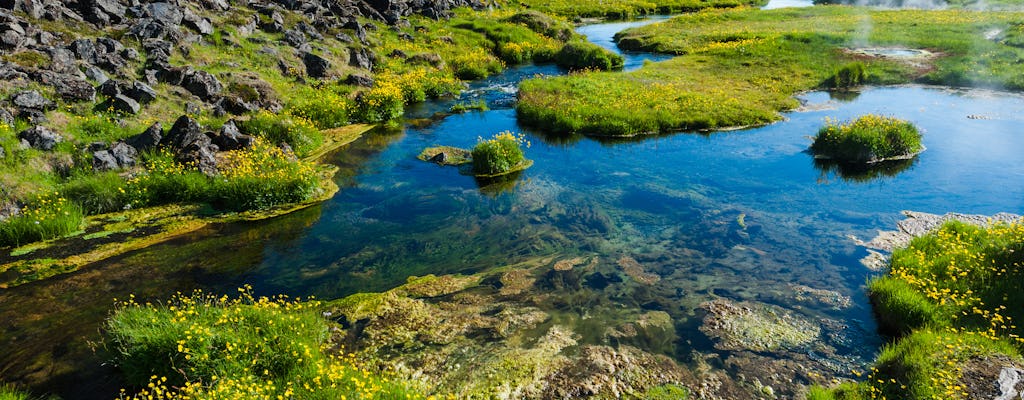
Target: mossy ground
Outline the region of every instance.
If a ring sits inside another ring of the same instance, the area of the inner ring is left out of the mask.
[[[619,42],[624,48],[678,54],[674,59],[649,65],[629,73],[584,73],[563,77],[535,79],[522,83],[518,114],[524,122],[555,133],[624,136],[651,133],[713,129],[764,124],[782,119],[779,112],[798,106],[792,96],[799,91],[829,86],[850,62],[863,64],[866,76],[863,83],[884,84],[915,81],[938,84],[993,87],[1015,90],[1024,88],[1023,71],[1017,61],[1024,58],[1024,50],[1002,40],[986,38],[985,33],[998,29],[1009,30],[1024,19],[1024,14],[1011,12],[892,10],[884,11],[842,6],[823,6],[808,8],[768,10],[746,9],[711,10],[679,16],[663,23],[632,29],[619,35]],[[931,60],[904,60],[856,55],[847,50],[869,45],[876,48],[893,46],[928,50],[942,56]]]

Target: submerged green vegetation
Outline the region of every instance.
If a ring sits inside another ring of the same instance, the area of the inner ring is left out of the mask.
[[[123,398],[136,399],[214,399],[269,398],[336,399],[344,398],[389,399],[424,398],[414,388],[379,371],[369,371],[352,355],[347,355],[332,342],[332,325],[318,312],[319,302],[296,299],[253,297],[247,289],[240,289],[240,297],[232,298],[196,292],[190,295],[177,295],[165,304],[139,304],[133,298],[119,304],[107,323],[110,350],[116,364],[124,373],[130,383],[141,389]]]
[[[890,274],[871,280],[868,290],[883,329],[898,336],[897,342],[886,347],[863,382],[843,385],[830,391],[818,388],[811,392],[810,399],[880,399],[884,398],[941,399],[977,398],[980,389],[998,379],[1000,367],[1019,367],[1024,361],[1019,354],[1024,347],[1024,327],[1017,326],[1017,321],[1024,319],[1024,310],[1017,306],[1024,300],[1024,224],[997,224],[987,228],[956,222],[948,222],[936,231],[915,239],[905,248],[893,251]]]
[[[792,96],[799,91],[822,87],[844,88],[861,84],[884,84],[917,81],[937,84],[991,87],[1015,90],[1024,89],[1023,68],[1017,61],[1024,58],[1024,49],[1012,45],[1011,32],[990,39],[991,32],[1010,32],[1024,19],[1022,13],[951,10],[878,10],[841,6],[768,10],[746,9],[708,10],[676,17],[666,22],[632,29],[618,35],[619,45],[628,49],[672,53],[680,56],[627,73],[584,73],[525,81],[521,86],[519,117],[525,122],[550,132],[621,136],[686,130],[690,131],[765,124],[781,119],[779,112],[798,106]],[[874,55],[853,51],[863,47],[927,49],[930,53],[904,58]]]
[[[849,163],[872,163],[888,160],[911,157],[922,150],[921,135],[917,128],[911,123],[897,118],[868,114],[846,123],[827,120],[825,126],[818,130],[810,149],[816,156]]]

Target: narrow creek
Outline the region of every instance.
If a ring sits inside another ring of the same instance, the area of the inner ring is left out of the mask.
[[[843,377],[871,362],[881,343],[862,285],[872,272],[858,262],[867,253],[848,237],[870,238],[880,229],[891,229],[904,211],[985,213],[1024,211],[1024,98],[1011,94],[914,86],[873,88],[837,99],[822,91],[801,95],[803,110],[787,114],[787,121],[760,128],[706,135],[682,133],[620,142],[544,136],[518,125],[513,107],[517,82],[530,76],[563,73],[553,66],[523,66],[472,85],[463,98],[487,100],[490,111],[431,119],[455,100],[430,102],[409,110],[410,123],[401,129],[377,130],[330,157],[343,170],[336,178],[343,189],[336,197],[316,207],[271,220],[212,227],[63,276],[0,291],[0,381],[21,383],[68,398],[113,398],[122,383],[92,350],[98,342],[100,326],[115,298],[163,299],[177,291],[202,290],[229,293],[242,284],[252,284],[259,295],[285,294],[326,299],[392,288],[414,275],[471,274],[534,259],[588,257],[596,267],[575,290],[538,285],[537,291],[554,300],[587,294],[589,302],[551,301],[543,312],[579,333],[581,343],[607,343],[606,330],[625,318],[651,311],[667,312],[676,331],[669,342],[647,343],[642,350],[669,355],[686,364],[702,358],[729,374],[756,377],[766,373],[765,361],[813,364],[815,369]],[[852,171],[816,162],[804,150],[825,117],[845,119],[869,112],[909,119],[923,129],[927,151],[913,160],[868,171]],[[811,344],[778,351],[749,352],[718,345],[702,326],[710,300],[769,305],[813,323],[821,333]],[[440,144],[471,148],[479,138],[507,130],[526,133],[532,145],[525,154],[536,163],[510,182],[484,182],[414,158],[423,148]],[[611,47],[611,36],[631,24],[613,23],[580,28],[595,43]],[[629,69],[664,57],[646,54],[626,54]],[[651,279],[643,282],[630,274],[638,268]]]

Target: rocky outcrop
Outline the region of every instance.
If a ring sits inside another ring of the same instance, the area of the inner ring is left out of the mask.
[[[41,150],[46,151],[52,150],[57,144],[63,141],[63,137],[58,133],[53,131],[46,127],[37,125],[23,131],[18,134],[18,138],[28,144],[30,147]]]
[[[187,165],[191,165],[206,174],[211,176],[217,174],[217,163],[216,154],[219,149],[212,142],[211,138],[203,132],[200,123],[187,116],[180,116],[168,133],[161,139],[161,145],[167,146],[175,155],[176,161]]]

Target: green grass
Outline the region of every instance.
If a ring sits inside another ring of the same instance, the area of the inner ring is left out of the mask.
[[[249,119],[241,122],[238,126],[244,133],[261,138],[272,144],[287,143],[298,156],[302,157],[317,149],[324,141],[323,134],[319,131],[314,123],[304,118],[287,114],[278,114],[267,111],[261,111],[251,115]]]
[[[718,0],[703,1],[699,0],[621,0],[587,1],[559,0],[552,1],[532,0],[520,0],[519,3],[531,9],[551,14],[569,17],[581,17],[617,19],[626,19],[649,14],[674,14],[684,12],[691,12],[708,8],[723,8],[736,7],[744,5],[762,5],[766,1]]]
[[[475,175],[495,175],[507,173],[519,167],[526,161],[521,146],[523,142],[522,136],[517,137],[510,132],[503,132],[490,139],[480,141],[472,150],[472,168]]]
[[[636,28],[619,35],[620,45],[626,48],[675,54],[680,56],[627,73],[586,73],[563,77],[533,79],[522,83],[518,113],[525,123],[553,132],[622,136],[662,132],[685,131],[765,124],[781,119],[779,112],[798,106],[792,95],[803,90],[835,86],[837,74],[842,87],[856,81],[863,84],[884,84],[916,81],[940,84],[1024,89],[1024,66],[1016,62],[1024,57],[1024,50],[985,38],[984,33],[996,28],[1006,28],[1024,19],[1024,13],[971,12],[959,10],[931,11],[913,10],[883,11],[852,7],[825,6],[809,8],[769,10],[741,9],[707,11],[683,15],[662,23]],[[930,60],[919,60],[917,64],[857,56],[844,50],[867,45],[874,47],[899,46],[929,50],[940,55]]]
[[[217,209],[234,211],[261,210],[282,204],[299,203],[313,197],[320,188],[321,178],[311,163],[291,160],[278,148],[260,140],[253,148],[243,151],[235,151],[227,154],[221,176],[212,180],[212,187],[208,194],[207,201]]]
[[[124,189],[127,181],[114,171],[96,173],[87,173],[74,176],[61,186],[60,192],[72,202],[80,206],[86,215],[93,215],[107,213],[121,210],[128,204]]]
[[[466,113],[472,111],[486,111],[489,109],[487,105],[485,100],[481,99],[474,102],[459,102],[455,104],[450,108],[449,112],[457,114]]]
[[[624,65],[624,58],[598,45],[588,42],[579,41],[575,42],[567,43],[554,57],[556,64],[562,67],[573,71],[578,70],[598,70],[602,71],[621,70]]]
[[[361,367],[355,358],[338,353],[329,341],[331,324],[320,315],[317,302],[303,302],[280,298],[255,298],[241,288],[240,297],[232,299],[196,292],[190,295],[179,295],[162,304],[140,304],[131,299],[119,305],[106,323],[107,345],[117,366],[122,370],[130,383],[141,390],[129,398],[137,399],[230,398],[292,398],[315,399],[359,398],[386,399],[423,398],[403,383]]]
[[[897,342],[885,347],[865,381],[857,384],[846,384],[831,390],[813,389],[811,399],[924,398],[966,398],[962,374],[966,364],[988,357],[1000,356],[1021,362],[1020,352],[1024,345],[1024,328],[1016,324],[1024,318],[1024,311],[1019,307],[1024,297],[1024,224],[999,224],[986,228],[953,221],[945,224],[935,232],[916,238],[905,248],[893,251],[890,274],[869,282],[869,293],[883,328],[897,335]]]
[[[84,221],[84,215],[78,206],[56,193],[48,193],[39,196],[23,209],[21,214],[0,222],[0,246],[17,246],[37,241],[58,238],[78,231],[82,228]]]
[[[811,146],[811,151],[817,156],[850,163],[872,163],[894,158],[905,157],[920,152],[922,148],[920,131],[911,123],[897,118],[866,114],[850,122],[842,123],[829,120],[818,132]]]

